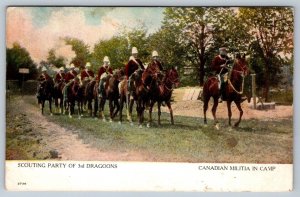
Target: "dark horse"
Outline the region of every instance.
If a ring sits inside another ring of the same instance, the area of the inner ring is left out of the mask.
[[[51,116],[52,114],[52,107],[53,89],[54,87],[52,79],[48,79],[50,80],[46,80],[39,82],[37,89],[38,91],[38,102],[40,105],[42,115],[44,113],[44,109],[45,101],[48,100],[49,102],[49,107]]]
[[[155,103],[157,102],[158,108],[158,123],[160,126],[161,106],[161,102],[165,102],[170,112],[171,122],[171,124],[174,124],[173,113],[173,111],[171,105],[171,98],[174,87],[178,87],[180,81],[179,80],[179,76],[177,71],[173,66],[171,69],[167,71],[161,82],[157,83],[152,83],[151,86],[150,100],[149,117],[149,122],[147,125],[149,128],[152,121],[152,110]]]
[[[119,111],[120,107],[119,100],[120,97],[119,92],[119,88],[118,86],[124,75],[124,71],[122,69],[120,70],[115,70],[113,74],[106,77],[106,80],[104,86],[104,93],[100,100],[99,111],[100,118],[102,118],[104,122],[105,121],[106,121],[104,113],[104,106],[107,99],[109,101],[110,117],[110,122],[112,122],[112,121]]]
[[[243,93],[244,87],[244,78],[249,74],[249,70],[247,66],[247,63],[245,59],[245,53],[241,58],[241,54],[237,54],[233,67],[229,69],[228,80],[226,85],[225,90],[227,101],[228,114],[229,120],[229,124],[231,127],[231,118],[232,114],[231,109],[231,103],[234,102],[239,110],[240,114],[238,121],[234,125],[236,128],[240,124],[243,113],[241,106],[241,98]],[[219,82],[217,77],[209,77],[204,84],[203,89],[203,98],[204,104],[203,108],[204,116],[204,124],[207,124],[206,113],[208,106],[209,101],[212,96],[214,100],[214,103],[212,108],[212,112],[217,129],[219,128],[217,119],[216,118],[216,111],[218,104],[218,100],[220,96]]]
[[[67,90],[67,107],[69,111],[69,117],[72,118],[72,116],[74,113],[75,104],[77,101],[78,111],[78,118],[80,119],[83,113],[82,107],[83,101],[83,88],[80,83],[80,80],[76,77],[72,83],[70,85]]]
[[[54,89],[54,93],[53,95],[55,103],[56,110],[58,111],[59,108],[59,113],[63,114],[63,89],[65,85],[65,84],[64,80],[62,80],[60,81],[56,83],[55,82]]]
[[[98,81],[95,79],[93,79],[87,84],[85,90],[84,89],[85,95],[85,101],[87,102],[88,108],[88,112],[89,116],[94,116],[92,117],[97,118],[98,104]],[[92,105],[92,104],[94,100],[94,105]]]

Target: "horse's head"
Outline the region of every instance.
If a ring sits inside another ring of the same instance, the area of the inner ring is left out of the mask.
[[[233,72],[239,73],[242,77],[244,77],[248,75],[249,75],[249,70],[246,59],[245,54],[241,55],[240,53],[237,53],[235,59],[235,61],[233,67]]]
[[[173,86],[174,85],[176,87],[178,87],[180,82],[179,78],[179,74],[178,73],[177,68],[172,67],[171,69],[166,72],[165,78],[165,82],[171,82]]]

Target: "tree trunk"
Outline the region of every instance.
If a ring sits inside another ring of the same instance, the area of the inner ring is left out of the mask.
[[[263,59],[265,59],[265,77],[264,81],[265,80],[263,92],[263,99],[264,97],[266,102],[270,101],[269,100],[269,96],[270,82],[270,72],[269,68],[270,64],[267,57]]]
[[[200,86],[203,86],[204,82],[204,75],[205,77],[204,69],[205,61],[201,61],[199,64],[199,80]]]

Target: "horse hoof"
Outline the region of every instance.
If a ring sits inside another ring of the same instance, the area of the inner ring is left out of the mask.
[[[104,118],[101,120],[104,122],[106,122],[106,119]]]
[[[120,121],[117,123],[120,125],[123,123]]]
[[[150,128],[150,123],[147,123],[147,128]]]
[[[78,119],[81,119],[81,116],[79,116]]]
[[[111,118],[109,121],[111,124],[113,122]]]
[[[144,127],[141,125],[139,125],[140,130],[142,128]]]
[[[204,124],[204,127],[207,128],[209,126],[206,124]]]
[[[237,124],[234,124],[235,129],[236,128],[240,125],[236,123]]]
[[[134,125],[133,122],[130,122],[130,125],[133,126]]]
[[[85,115],[81,114],[81,118],[82,117]]]
[[[69,118],[72,118],[71,114],[70,116],[69,114]]]
[[[50,112],[50,116],[53,116],[52,112],[51,114]]]

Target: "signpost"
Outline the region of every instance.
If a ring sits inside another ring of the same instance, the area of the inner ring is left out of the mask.
[[[19,73],[23,74],[22,75],[22,80],[21,91],[23,97],[24,80],[25,76],[25,74],[29,74],[29,69],[27,68],[19,68]]]

